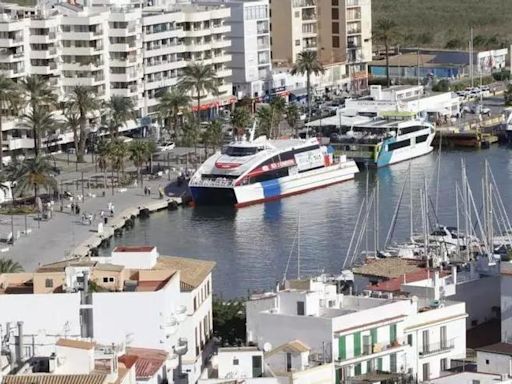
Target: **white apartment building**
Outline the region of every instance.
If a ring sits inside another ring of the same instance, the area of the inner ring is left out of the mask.
[[[212,310],[211,271],[215,263],[181,258],[160,256],[156,247],[116,247],[111,256],[89,260],[70,260],[47,265],[32,273],[0,274],[0,339],[4,340],[5,330],[21,322],[22,332],[27,341],[21,359],[52,353],[49,349],[59,337],[88,337],[101,344],[134,345],[145,348],[161,349],[169,353],[171,360],[182,362],[181,371],[188,374],[189,382],[197,381],[209,350],[213,324]],[[15,338],[7,336],[7,345],[15,344]],[[39,342],[27,342],[35,339]]]
[[[501,262],[500,265],[501,281],[501,285],[500,289],[501,293],[501,342],[508,343],[512,342],[512,262]]]
[[[336,369],[336,382],[350,383],[351,378],[355,380],[370,376],[376,372],[388,372],[389,378],[410,377],[422,381],[439,376],[440,372],[449,368],[451,359],[465,357],[465,304],[445,301],[434,301],[415,297],[404,299],[390,297],[378,298],[338,294],[335,286],[319,278],[312,280],[290,281],[281,289],[276,292],[253,297],[247,304],[247,340],[262,348],[272,348],[297,339],[312,348],[310,354],[312,361],[334,362]]]
[[[269,0],[230,0],[226,1],[220,0],[210,0],[209,3],[225,4],[232,11],[227,23],[230,27],[229,37],[231,41],[231,46],[228,50],[232,59],[230,65],[232,72],[233,93],[237,98],[248,97],[257,99],[269,93],[272,86],[271,42],[269,4]],[[203,0],[202,3],[207,3]]]
[[[92,0],[83,5],[76,3],[58,3],[52,8],[30,8],[9,4],[1,4],[0,35],[0,73],[16,81],[27,75],[39,75],[47,77],[62,101],[75,85],[91,86],[100,100],[106,101],[113,95],[132,98],[135,106],[136,120],[128,122],[121,130],[153,126],[157,132],[152,132],[158,138],[157,96],[163,91],[176,85],[183,69],[190,63],[199,62],[214,65],[219,81],[219,91],[217,95],[202,95],[201,110],[213,116],[221,109],[237,101],[232,95],[231,70],[229,66],[232,57],[228,52],[231,45],[229,37],[230,27],[227,23],[230,16],[230,8],[220,4],[199,5],[184,1],[167,0],[155,5],[139,7],[127,1],[115,2],[100,0]],[[4,135],[3,148],[5,155],[20,155],[34,147],[30,131],[20,127],[17,119],[3,118],[2,130]],[[57,150],[73,142],[72,133],[58,129],[51,133],[51,140],[43,139],[43,143],[48,142],[52,150]],[[90,129],[95,132],[99,126],[99,119],[90,119]],[[193,110],[197,109],[195,101],[191,105]]]

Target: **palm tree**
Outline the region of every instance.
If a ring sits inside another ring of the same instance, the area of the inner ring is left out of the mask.
[[[91,114],[99,110],[100,104],[94,93],[94,88],[86,86],[78,85],[73,88],[68,103],[78,116],[79,128],[78,138],[77,153],[77,162],[84,162],[85,148],[86,148],[87,132],[88,119]]]
[[[48,192],[57,190],[57,182],[55,178],[50,164],[43,158],[37,155],[36,157],[23,160],[20,164],[20,168],[18,172],[16,191],[18,194],[23,195],[27,190],[32,189],[34,190],[34,198],[37,199],[39,188],[43,188]]]
[[[292,103],[287,106],[286,111],[286,120],[289,126],[294,132],[294,134],[298,137],[297,127],[300,120],[300,114],[298,106]]]
[[[231,123],[235,131],[236,136],[239,140],[245,135],[245,131],[248,126],[251,122],[251,116],[249,112],[246,108],[240,107],[236,107],[231,115]]]
[[[216,75],[216,71],[212,65],[199,63],[192,63],[183,69],[182,76],[178,84],[179,88],[183,91],[188,92],[192,90],[192,93],[197,102],[197,111],[196,115],[198,124],[200,121],[200,110],[201,98],[209,93],[216,95],[218,94],[218,89],[219,81]]]
[[[71,103],[66,103],[64,110],[65,124],[66,128],[70,129],[73,133],[73,137],[75,149],[75,152],[78,153],[79,151],[79,141],[80,117],[78,113]]]
[[[107,175],[107,171],[109,163],[109,154],[110,150],[109,145],[110,143],[104,140],[98,141],[96,152],[97,156],[96,159],[98,166],[103,173],[104,179],[104,189],[106,189],[107,181],[106,183]]]
[[[53,112],[50,111],[44,106],[38,106],[34,109],[30,109],[28,112],[23,114],[18,125],[23,128],[32,131],[34,139],[35,157],[39,156],[39,150],[41,147],[41,137],[51,131],[56,129],[59,125],[54,116]]]
[[[222,129],[222,122],[219,120],[213,120],[210,124],[209,130],[210,134],[210,142],[212,146],[215,152],[217,147],[222,145],[223,134]]]
[[[9,116],[16,115],[20,106],[21,102],[21,96],[20,91],[16,84],[11,80],[0,74],[0,171],[3,166],[3,145],[2,122],[2,118],[5,116]]]
[[[125,161],[128,156],[128,147],[123,141],[119,140],[112,140],[109,145],[109,152],[108,156],[109,158],[112,171],[112,177],[115,170],[117,174],[118,184],[120,180],[120,172],[124,174],[125,165]]]
[[[280,137],[280,125],[283,119],[286,108],[286,101],[281,97],[276,97],[271,101],[270,105],[272,113],[272,122],[273,132],[275,133],[275,137]]]
[[[145,141],[137,140],[132,142],[131,142],[128,148],[129,156],[130,159],[134,164],[137,170],[137,177],[140,181],[142,187],[143,183],[143,179],[141,173],[141,168],[146,162],[150,160],[152,153],[149,142]]]
[[[49,112],[54,108],[57,103],[57,96],[53,90],[49,85],[48,81],[41,76],[35,75],[28,76],[20,82],[21,88],[25,96],[29,109],[28,113],[32,113],[32,118],[36,119],[45,116],[45,112]],[[33,129],[34,149],[35,156],[37,157],[39,153],[40,143],[40,134],[44,133],[45,131],[41,129],[37,130],[41,124],[34,120],[32,125]],[[36,110],[40,110],[37,113]]]
[[[312,117],[311,116],[311,76],[312,74],[316,75],[324,73],[324,69],[317,56],[316,51],[306,50],[299,53],[295,64],[292,69],[291,74],[293,75],[298,74],[305,74],[306,76],[307,101],[308,105],[308,118]]]
[[[23,272],[23,268],[19,263],[14,261],[11,259],[0,259],[0,274],[5,273],[14,273]]]
[[[389,47],[397,37],[397,30],[398,26],[394,20],[388,19],[381,19],[376,22],[373,32],[373,39],[375,42],[383,44],[385,48],[386,64],[386,74],[387,84],[388,88],[391,85],[389,69]]]
[[[194,146],[194,151],[197,157],[197,145],[200,138],[201,133],[200,127],[196,119],[193,115],[189,115],[187,118],[185,123],[183,127],[183,142],[185,146]]]
[[[177,138],[178,132],[178,128],[179,116],[188,106],[191,100],[189,96],[183,93],[173,89],[173,90],[164,92],[158,96],[159,100],[158,112],[159,116],[162,121],[162,126],[165,126],[165,121],[169,121],[168,130],[170,135],[171,129]]]
[[[259,108],[256,115],[258,120],[258,129],[257,136],[263,135],[268,136],[266,137],[271,138],[273,127],[273,114],[271,106],[264,106]]]
[[[134,119],[135,117],[134,111],[135,107],[133,100],[128,97],[118,96],[112,96],[106,104],[106,116],[107,122],[111,137],[118,137],[119,129],[129,121]]]

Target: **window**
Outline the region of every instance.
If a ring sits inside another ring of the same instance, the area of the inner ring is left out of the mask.
[[[411,346],[413,345],[413,335],[411,334],[410,333],[407,337],[407,344]]]
[[[339,34],[339,22],[332,22],[332,33],[335,34]]]
[[[300,40],[295,40],[295,46],[300,46]]]
[[[340,46],[340,41],[339,36],[332,36],[332,47],[335,48],[339,48]]]
[[[390,371],[395,373],[396,371],[397,373],[397,357],[396,353],[394,353],[390,355]]]
[[[397,340],[397,325],[395,324],[391,324],[390,327],[390,342],[392,343]]]
[[[339,1],[337,0],[332,0],[332,6],[338,6],[339,5]]]
[[[428,134],[426,135],[417,136],[415,141],[416,141],[417,144],[420,143],[424,142],[428,140],[429,135]]]
[[[252,356],[252,361],[253,377],[262,377],[262,372],[263,374],[262,367],[262,357],[260,356]]]
[[[291,353],[287,353],[286,356],[286,368],[287,372],[290,372],[292,368],[292,357]]]
[[[302,301],[298,301],[297,304],[297,315],[301,315],[301,316],[305,315],[305,309],[304,302]]]
[[[45,282],[45,287],[48,288],[53,288],[53,279],[46,279]]]
[[[388,145],[388,151],[391,151],[406,147],[410,145],[410,139],[406,139],[408,140],[404,140],[397,142],[393,143]]]
[[[339,18],[339,9],[337,8],[332,8],[331,16],[332,20],[338,20]]]
[[[400,134],[403,135],[414,132],[426,129],[426,127],[422,126],[412,126],[410,127],[405,127],[400,129]]]
[[[233,365],[237,365],[235,366],[239,365],[239,360],[236,358],[234,358],[233,361]]]
[[[440,371],[442,372],[447,370],[448,368],[448,362],[446,358],[444,358],[440,360]]]
[[[486,365],[489,365],[490,363],[490,362],[487,358],[485,361]]]
[[[447,331],[446,326],[441,326],[440,331],[440,345],[442,350],[446,349],[447,347]]]
[[[423,376],[423,381],[429,380],[430,376],[430,370],[429,363],[425,363],[422,368]]]
[[[195,312],[197,308],[197,297],[194,297],[194,299],[193,306]]]
[[[422,333],[422,349],[423,353],[428,353],[429,349],[429,332],[428,330],[424,330]]]

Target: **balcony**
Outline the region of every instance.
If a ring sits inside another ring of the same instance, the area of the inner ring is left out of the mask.
[[[302,15],[302,20],[310,22],[311,21],[315,21],[317,18],[316,12],[303,12]]]
[[[423,358],[424,357],[432,356],[433,355],[446,352],[454,349],[455,347],[455,342],[454,338],[449,340],[444,340],[439,343],[424,345],[422,350],[419,352],[419,356]]]
[[[345,366],[347,362],[354,363],[367,360],[370,358],[375,358],[390,354],[410,347],[406,342],[405,338],[404,340],[398,340],[389,344],[385,344],[379,343],[368,345],[363,345],[362,351],[361,355],[343,358],[338,358],[337,362],[341,363]]]
[[[312,7],[316,7],[316,0],[294,0],[292,5],[294,9],[295,8]]]

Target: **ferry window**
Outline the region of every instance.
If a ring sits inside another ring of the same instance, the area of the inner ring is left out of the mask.
[[[416,137],[416,143],[421,143],[427,141],[427,140],[429,136],[428,134],[426,135],[424,135]]]
[[[241,147],[231,146],[226,149],[226,154],[230,156],[238,157],[247,156],[253,155],[257,153],[257,147]]]
[[[388,145],[388,151],[391,151],[406,147],[410,145],[410,139],[406,139],[408,140],[404,140],[397,142],[393,143]]]
[[[400,129],[400,133],[403,135],[415,132],[426,128],[427,127],[419,126],[412,126],[410,127],[405,127]]]
[[[289,175],[289,171],[288,168],[282,168],[280,169],[279,169],[268,172],[255,176],[252,180],[253,183],[262,182],[287,176]]]

